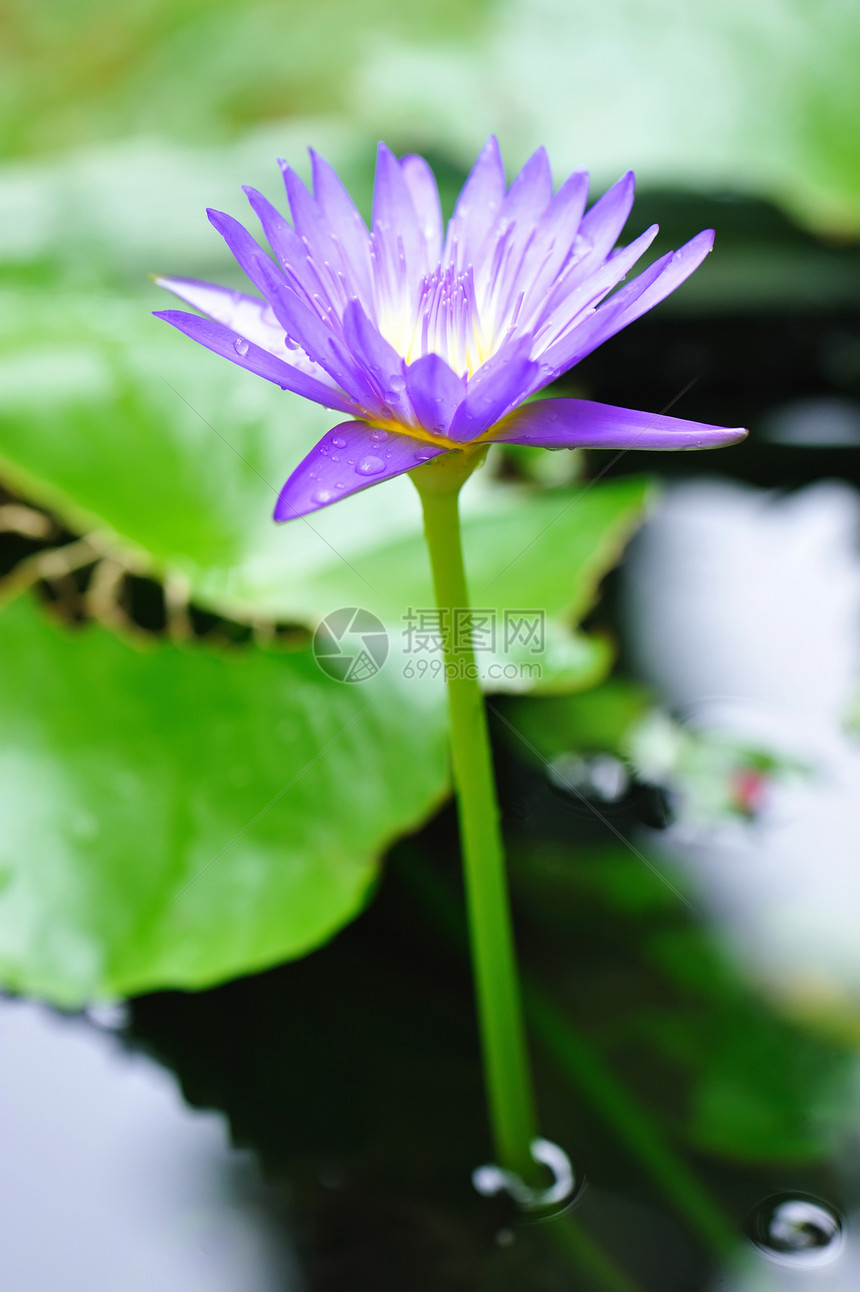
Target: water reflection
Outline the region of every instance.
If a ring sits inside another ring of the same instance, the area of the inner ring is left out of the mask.
[[[713,1288],[713,1292],[852,1292],[860,1285],[860,1247],[837,1213],[824,1201],[805,1195],[783,1195],[765,1199],[751,1219],[750,1234],[758,1250],[750,1254],[742,1270],[728,1281],[720,1280]]]
[[[860,876],[856,845],[860,796],[860,747],[848,729],[860,668],[860,564],[856,545],[860,505],[856,491],[837,483],[820,483],[784,497],[726,482],[698,482],[677,487],[640,538],[627,569],[625,592],[630,649],[641,675],[658,688],[663,703],[701,728],[732,733],[733,738],[770,751],[777,764],[807,769],[804,775],[774,776],[750,821],[703,824],[683,815],[666,837],[679,865],[686,867],[723,935],[742,964],[795,1009],[853,1013],[860,1000]]]
[[[77,1292],[114,1288],[135,1292],[299,1292],[304,1285],[290,1267],[280,1239],[266,1222],[263,1192],[250,1156],[231,1149],[223,1116],[191,1111],[184,1105],[174,1077],[144,1057],[124,1051],[117,1039],[80,1017],[63,1017],[36,1005],[0,999],[3,1063],[0,1084],[0,1247],[3,1253],[3,1286],[15,1292],[42,1292],[49,1287]]]
[[[758,1248],[766,1255],[780,1263],[792,1268],[805,1268],[829,1264],[838,1257],[842,1244],[843,1229],[841,1219],[835,1211],[825,1203],[808,1196],[777,1195],[762,1201],[750,1221],[750,1236]]]

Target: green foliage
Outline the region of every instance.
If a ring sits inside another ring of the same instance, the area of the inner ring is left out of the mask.
[[[14,0],[6,13],[0,70],[0,122],[7,156],[22,158],[129,136],[214,144],[275,123],[286,153],[293,123],[305,139],[318,132],[319,120],[350,121],[365,150],[381,135],[401,147],[419,147],[463,168],[489,133],[497,131],[513,163],[543,143],[559,169],[587,165],[605,182],[632,166],[645,186],[726,190],[767,197],[815,228],[842,236],[860,230],[860,99],[855,91],[860,54],[860,10],[842,0],[774,0],[752,7],[741,0],[688,6],[680,0],[609,0],[598,6],[555,0],[435,0],[411,9],[387,0],[371,0],[359,10],[342,0],[307,5],[256,0],[237,8],[218,0],[141,0],[113,12],[100,0],[32,4]],[[180,211],[173,195],[171,217]]]
[[[505,715],[522,738],[510,740],[518,756],[527,756],[530,746],[539,761],[548,761],[565,753],[598,751],[625,753],[628,734],[647,712],[652,702],[648,692],[640,685],[621,678],[613,678],[598,688],[584,693],[546,699],[526,697],[508,700],[505,707]]]
[[[599,5],[552,0],[505,0],[487,13],[481,40],[453,42],[440,33],[435,45],[393,39],[377,50],[358,74],[369,112],[376,130],[397,121],[402,136],[431,140],[465,162],[493,130],[515,161],[543,143],[559,170],[588,166],[604,183],[632,167],[645,186],[741,192],[771,199],[811,226],[836,235],[856,235],[860,227],[860,97],[856,92],[856,69],[860,52],[860,10],[839,0],[812,5],[801,0],[772,0],[753,7],[741,1],[689,5],[680,0],[609,0]]]
[[[298,114],[347,113],[351,105],[355,69],[367,56],[369,46],[383,38],[411,39],[462,38],[474,30],[485,7],[480,1],[433,0],[412,9],[388,0],[366,0],[359,14],[347,0],[324,0],[312,6],[293,1],[254,0],[239,7],[222,0],[137,0],[113,11],[101,0],[50,0],[35,7],[15,0],[5,14],[0,106],[7,155],[23,155],[132,134],[165,134],[182,139],[221,140],[256,122],[282,119]]]
[[[617,845],[587,849],[523,840],[512,857],[518,905],[527,923],[540,933],[540,976],[556,990],[567,984],[566,1008],[574,1030],[581,1028],[616,1078],[679,1141],[695,1151],[737,1163],[795,1165],[822,1162],[856,1133],[857,1046],[835,1041],[780,1014],[737,969],[706,926],[690,922],[678,899],[679,876],[650,851],[638,854]]]
[[[326,939],[362,907],[376,878],[379,854],[393,839],[421,823],[447,792],[444,711],[430,690],[387,671],[358,687],[327,680],[306,650],[217,652],[201,647],[135,647],[94,626],[72,632],[50,624],[30,601],[19,600],[0,613],[0,732],[0,813],[4,822],[0,853],[0,975],[6,986],[66,1005],[165,985],[198,987],[304,953]]]
[[[50,300],[22,291],[0,298],[0,467],[3,477],[27,496],[54,508],[75,531],[95,531],[134,568],[160,577],[180,579],[201,606],[244,621],[264,619],[311,625],[340,606],[358,604],[375,612],[399,634],[408,608],[434,605],[416,493],[406,478],[364,492],[306,520],[275,527],[270,518],[277,488],[332,420],[332,415],[222,361],[147,316],[143,303],[78,295]],[[543,686],[578,687],[600,679],[612,659],[606,642],[569,633],[593,602],[600,577],[616,562],[647,501],[648,483],[631,479],[582,490],[537,492],[475,481],[465,527],[465,544],[475,606],[545,610],[548,623],[547,654],[540,656]]]
[[[405,478],[364,493],[306,521],[275,527],[270,514],[279,484],[332,420],[330,415],[225,363],[150,318],[145,298],[18,286],[0,297],[0,478],[130,568],[185,588],[199,606],[244,622],[281,621],[310,627],[339,606],[357,604],[376,611],[390,627],[393,653],[384,676],[355,690],[326,680],[305,653],[213,655],[209,650],[162,646],[143,653],[93,627],[73,636],[49,627],[21,603],[0,616],[3,674],[2,749],[15,774],[8,776],[0,967],[5,984],[66,1003],[166,984],[196,986],[301,953],[327,937],[362,906],[386,843],[428,816],[445,792],[443,693],[404,672],[396,650],[407,608],[433,606],[416,494]],[[497,685],[579,688],[601,680],[612,660],[608,641],[573,631],[642,514],[648,485],[635,480],[546,494],[478,479],[474,483],[465,537],[477,603],[547,611],[547,642],[540,681]],[[182,888],[310,761],[297,784],[186,893]],[[317,763],[312,760],[365,704],[372,707]]]

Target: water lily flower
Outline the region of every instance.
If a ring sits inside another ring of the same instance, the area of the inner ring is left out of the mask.
[[[705,230],[615,290],[658,233],[656,224],[625,247],[615,246],[632,207],[634,178],[630,172],[586,211],[588,174],[576,171],[555,193],[545,149],[535,152],[508,189],[497,141],[491,138],[477,159],[445,230],[435,180],[427,161],[411,154],[398,160],[385,145],[379,147],[371,227],[367,228],[334,169],[312,151],[312,190],[282,162],[292,224],[256,190],[245,190],[275,257],[269,255],[231,215],[209,210],[209,216],[257,292],[251,295],[191,279],[163,278],[156,280],[206,317],[171,309],[158,314],[189,337],[269,381],[345,415],[317,444],[286,482],[274,510],[277,521],[300,516],[445,454],[474,451],[496,441],[556,448],[676,449],[718,447],[739,440],[747,432],[565,397],[526,402],[606,340],[664,299],[697,268],[713,244],[713,231]]]

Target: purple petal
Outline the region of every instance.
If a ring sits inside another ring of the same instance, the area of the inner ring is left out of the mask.
[[[241,266],[266,298],[285,334],[302,349],[311,361],[325,370],[340,389],[347,391],[368,413],[375,410],[372,391],[346,349],[332,317],[328,314],[324,320],[317,311],[317,302],[308,303],[307,295],[303,300],[297,293],[300,289],[289,282],[284,273],[262,250],[244,227],[228,214],[210,211],[210,220],[222,235]]]
[[[268,283],[267,295],[274,312],[289,338],[298,344],[313,363],[320,366],[340,388],[347,392],[366,412],[376,408],[372,390],[339,330],[329,318],[323,319],[285,285],[273,280]]]
[[[548,349],[540,358],[542,371],[541,384],[546,384],[574,365],[605,341],[659,303],[682,283],[698,266],[711,249],[714,235],[712,230],[704,230],[677,251],[668,253],[656,261],[612,296],[562,340]]]
[[[464,398],[467,386],[465,377],[457,375],[441,357],[434,353],[429,353],[407,366],[405,372],[408,394],[419,423],[422,428],[432,433],[445,435],[458,408]]]
[[[165,288],[185,302],[217,322],[235,330],[238,334],[289,363],[292,352],[285,345],[284,330],[277,322],[266,300],[217,285],[192,279],[159,277],[155,279],[157,285]]]
[[[525,298],[520,320],[525,326],[546,301],[547,294],[553,287],[560,271],[571,254],[587,198],[589,179],[588,172],[580,171],[572,174],[554,197],[537,225],[534,238],[521,265],[521,274],[525,289]]]
[[[680,248],[672,253],[667,264],[658,277],[637,293],[633,293],[621,312],[619,327],[626,326],[661,302],[688,278],[699,266],[712,249],[714,241],[714,230],[706,229],[696,235]]]
[[[462,190],[448,227],[443,259],[445,265],[454,265],[460,270],[475,262],[478,250],[495,222],[505,194],[505,175],[496,138],[491,137],[480,154]]]
[[[539,315],[539,324],[545,331],[544,345],[548,348],[581,326],[583,312],[590,313],[601,299],[617,285],[651,245],[659,230],[659,226],[654,224],[636,239],[586,275],[574,274],[568,276],[555,291],[550,292]]]
[[[336,426],[325,435],[290,476],[280,493],[274,512],[275,521],[285,521],[306,515],[358,491],[415,468],[448,451],[407,436],[375,429],[364,421],[349,421]]]
[[[483,284],[484,292],[494,300],[488,314],[499,325],[502,319],[507,318],[517,299],[529,285],[529,279],[525,271],[524,260],[537,241],[539,224],[552,199],[552,178],[546,149],[540,148],[532,155],[515,180],[502,203],[496,220],[476,254],[475,271]]]
[[[615,245],[630,214],[634,198],[635,178],[633,172],[629,171],[593,205],[583,218],[580,228],[581,236],[592,244],[594,255],[603,259]]]
[[[532,341],[530,337],[524,337],[504,346],[483,365],[468,382],[466,396],[453,418],[448,433],[450,438],[459,442],[470,441],[486,431],[526,397],[531,384],[540,372],[539,366],[529,357]]]
[[[417,283],[430,268],[427,262],[425,242],[412,196],[400,165],[394,155],[383,143],[379,144],[373,202],[372,239],[377,250],[382,250],[379,244],[384,243],[384,251],[389,267],[400,281],[405,272],[407,281]]]
[[[207,209],[207,215],[214,228],[221,234],[234,257],[255,287],[264,295],[269,296],[269,285],[273,282],[284,281],[282,271],[263,250],[244,226],[232,216],[212,209]]]
[[[392,416],[407,423],[411,420],[411,405],[406,394],[406,384],[404,375],[405,361],[368,318],[358,301],[352,301],[347,307],[343,322],[345,340],[353,359],[376,396],[384,417]]]
[[[351,263],[344,259],[340,241],[336,238],[319,202],[308,190],[293,170],[282,161],[280,163],[296,232],[303,246],[303,253],[307,262],[314,267],[317,277],[324,274],[337,281],[340,272],[347,278],[347,287],[342,291],[345,298],[365,290],[366,283],[361,279],[361,273],[349,274]]]
[[[339,247],[348,279],[355,285],[355,294],[368,301],[371,292],[370,237],[366,225],[341,180],[329,163],[311,150],[314,196],[331,230],[333,239]]]
[[[611,448],[620,450],[699,449],[723,447],[737,442],[747,435],[745,428],[727,428],[582,400],[561,398],[541,401],[521,407],[505,419],[502,427],[492,431],[487,438],[496,441],[548,448]]]
[[[266,298],[285,333],[294,342],[300,345],[310,359],[324,369],[338,386],[361,399],[365,391],[355,372],[355,366],[337,342],[330,327],[309,304],[307,293],[301,299],[298,293],[302,289],[288,281],[283,271],[259,246],[244,227],[230,215],[209,210],[209,218],[215,228],[221,233],[243,270]]]
[[[322,284],[316,269],[309,263],[306,250],[299,237],[284,216],[261,194],[251,187],[245,186],[243,190],[260,222],[267,240],[281,265],[294,285],[308,299],[317,291],[321,291]]]
[[[552,198],[552,178],[550,164],[545,148],[540,146],[528,160],[512,184],[502,204],[499,214],[499,219],[506,219],[534,224],[546,210]]]
[[[421,156],[409,155],[401,158],[400,165],[404,180],[409,191],[427,249],[427,268],[433,268],[441,258],[443,231],[441,208],[437,185],[432,169]]]
[[[168,322],[192,339],[221,356],[285,389],[340,412],[353,413],[357,410],[345,394],[300,371],[231,329],[219,323],[181,311],[170,310],[155,312],[155,316]]]

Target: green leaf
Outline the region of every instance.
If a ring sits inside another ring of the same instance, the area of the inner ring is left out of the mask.
[[[199,987],[302,954],[330,937],[363,906],[376,878],[379,856],[391,841],[423,822],[447,791],[444,710],[434,690],[386,669],[362,685],[343,685],[324,677],[306,648],[295,652],[164,646],[137,648],[94,626],[74,631],[54,627],[29,600],[19,599],[0,613],[0,817],[0,976],[5,986],[66,1005],[163,986]]]
[[[283,135],[287,118],[300,114],[339,112],[343,118],[357,115],[352,75],[374,42],[409,36],[420,43],[443,31],[451,38],[471,32],[485,7],[482,1],[426,0],[421,6],[405,6],[393,0],[365,0],[359,12],[349,0],[323,0],[313,5],[272,5],[269,0],[252,0],[238,7],[219,0],[178,0],[166,6],[161,0],[143,0],[120,21],[107,23],[103,0],[73,0],[36,11],[22,0],[10,0],[9,37],[0,53],[0,113],[7,156],[39,152],[138,132],[145,138],[171,137],[209,142],[228,139],[254,122],[278,121]]]
[[[291,470],[332,422],[333,415],[236,368],[147,316],[144,301],[74,296],[45,298],[21,292],[0,299],[0,475],[27,496],[54,508],[75,531],[94,532],[134,568],[185,584],[199,605],[243,621],[266,619],[313,625],[341,606],[360,605],[374,612],[398,635],[408,609],[434,605],[417,495],[405,476],[354,496],[305,520],[277,527],[270,518],[276,492]],[[570,633],[593,603],[600,578],[617,560],[646,503],[650,487],[641,478],[544,493],[494,482],[483,471],[467,485],[464,541],[474,604],[496,612],[531,610],[545,615],[547,635],[539,687],[583,686],[601,679],[612,658],[607,642]],[[528,664],[535,656],[529,643],[493,660]],[[520,681],[501,678],[498,688],[525,689]]]
[[[521,162],[536,147],[545,145],[558,174],[586,166],[603,185],[632,167],[643,186],[742,192],[773,199],[792,214],[829,234],[856,234],[860,228],[860,99],[855,88],[860,50],[860,9],[837,0],[804,5],[782,0],[752,6],[741,0],[691,6],[672,0],[609,0],[599,5],[568,4],[561,0],[499,0],[485,18],[483,37],[462,44],[394,41],[378,47],[358,74],[365,117],[376,131],[395,121],[403,138],[432,139],[468,165],[488,135],[505,123],[499,135],[509,163]]]

